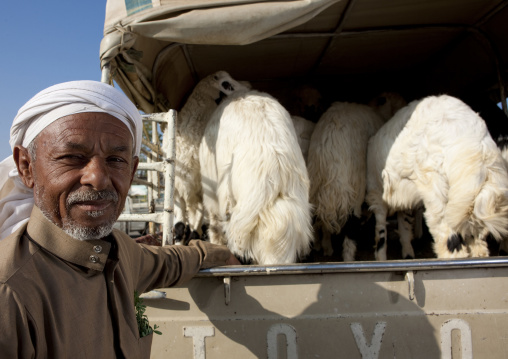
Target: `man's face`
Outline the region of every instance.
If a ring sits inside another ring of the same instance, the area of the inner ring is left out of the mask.
[[[33,178],[24,183],[33,185],[35,203],[50,220],[73,236],[80,239],[99,239],[110,233],[111,229],[121,212],[138,163],[138,158],[133,156],[132,136],[125,124],[111,115],[103,113],[81,113],[64,117],[54,122],[40,133],[36,139],[36,160],[30,161],[29,172]]]

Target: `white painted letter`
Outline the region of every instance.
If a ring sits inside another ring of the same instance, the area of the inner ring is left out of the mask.
[[[442,359],[452,359],[452,330],[456,329],[460,331],[461,343],[461,349],[462,359],[473,359],[472,350],[472,334],[471,329],[469,325],[466,321],[459,319],[452,319],[443,323],[441,330],[441,345]]]
[[[295,329],[293,326],[286,324],[276,324],[271,326],[267,333],[267,359],[274,359],[278,358],[277,347],[277,335],[282,334],[286,337],[287,357],[289,359],[298,359],[297,344],[297,334]]]
[[[194,359],[206,359],[205,337],[210,337],[215,335],[214,327],[184,327],[184,337],[193,337]]]
[[[359,323],[351,323],[350,327],[354,336],[357,346],[363,359],[374,359],[378,358],[381,346],[382,338],[384,334],[386,326],[386,322],[378,322],[375,326],[370,345],[368,345],[365,336],[362,325]]]

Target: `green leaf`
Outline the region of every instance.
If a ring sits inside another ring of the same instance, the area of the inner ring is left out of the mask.
[[[151,334],[152,332],[161,335],[162,333],[156,330],[159,327],[155,324],[153,329],[149,324],[148,317],[144,313],[147,307],[143,303],[143,299],[139,297],[139,293],[136,291],[134,291],[134,304],[135,308],[136,316],[140,338]]]

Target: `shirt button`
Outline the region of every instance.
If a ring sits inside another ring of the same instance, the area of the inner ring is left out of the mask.
[[[91,255],[89,258],[92,263],[97,263],[99,261],[99,257],[95,256],[96,255]]]
[[[97,246],[93,246],[95,247],[93,248],[96,253],[100,253],[102,251],[102,247],[99,245],[95,245]]]

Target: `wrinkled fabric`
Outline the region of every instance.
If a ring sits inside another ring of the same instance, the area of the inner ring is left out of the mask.
[[[52,123],[60,118],[74,114],[88,112],[98,112],[110,114],[124,123],[131,133],[136,156],[139,155],[142,138],[142,118],[135,106],[122,92],[109,85],[100,82],[86,80],[84,81],[72,81],[52,86],[38,93],[24,105],[20,109],[12,124],[10,134],[10,145],[12,150],[17,144],[27,147],[36,136]],[[4,238],[28,221],[34,203],[32,189],[26,187],[20,179],[12,155],[0,162],[0,240]]]

